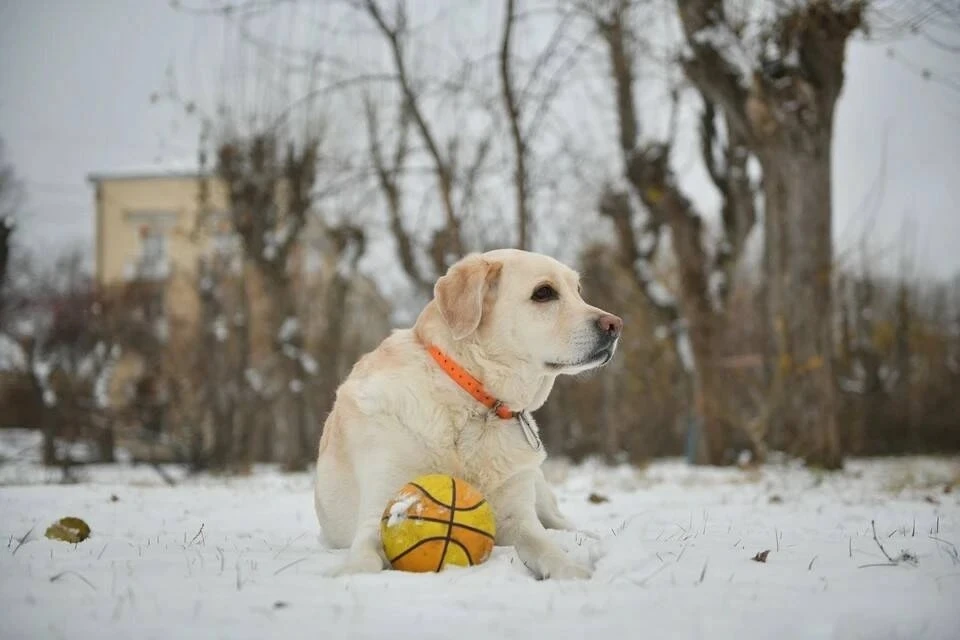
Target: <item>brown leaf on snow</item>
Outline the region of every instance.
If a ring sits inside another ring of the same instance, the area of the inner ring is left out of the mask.
[[[769,549],[757,553],[756,555],[752,557],[752,560],[757,562],[766,563],[770,551]]]
[[[596,493],[591,493],[587,498],[589,502],[595,504],[599,504],[609,502],[609,498],[600,494]]]
[[[56,522],[46,530],[45,535],[48,538],[76,544],[88,538],[90,534],[90,527],[82,519],[75,517],[65,517]]]

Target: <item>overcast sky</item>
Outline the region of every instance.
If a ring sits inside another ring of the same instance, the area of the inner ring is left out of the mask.
[[[165,70],[172,67],[191,92],[215,92],[218,56],[225,38],[221,20],[195,17],[170,9],[165,0],[0,0],[0,137],[4,138],[8,157],[25,184],[28,199],[21,216],[21,241],[46,250],[77,243],[92,249],[94,200],[86,176],[93,172],[119,170],[195,157],[196,129],[171,107],[151,105],[148,97],[163,86]],[[868,228],[875,255],[897,256],[904,242],[919,271],[943,277],[960,272],[960,58],[918,41],[895,44],[895,60],[887,57],[886,46],[856,41],[848,49],[847,79],[837,118],[834,160],[835,239],[841,252],[856,244],[861,232]],[[917,69],[928,65],[942,82],[924,81]],[[873,189],[885,158],[882,193]]]

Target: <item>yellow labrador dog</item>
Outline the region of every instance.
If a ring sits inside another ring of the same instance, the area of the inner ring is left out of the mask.
[[[338,390],[320,440],[314,505],[325,539],[333,547],[350,549],[337,575],[378,572],[387,566],[379,538],[380,517],[388,501],[402,485],[421,474],[442,473],[463,478],[484,493],[495,512],[498,545],[513,545],[522,561],[538,576],[566,579],[590,577],[589,569],[574,562],[547,535],[546,528],[574,530],[560,511],[540,468],[545,456],[531,412],[543,406],[559,374],[573,374],[604,365],[613,357],[623,324],[620,318],[583,302],[576,272],[548,256],[517,250],[497,250],[465,257],[435,283],[434,299],[423,309],[413,328],[395,331],[374,350],[361,358]]]

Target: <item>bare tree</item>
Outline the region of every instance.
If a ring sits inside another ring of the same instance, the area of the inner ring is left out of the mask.
[[[289,261],[311,211],[313,187],[316,179],[318,140],[306,140],[299,149],[292,144],[281,154],[275,134],[262,134],[247,140],[233,139],[221,144],[218,151],[217,173],[226,185],[231,209],[232,227],[241,239],[245,258],[263,280],[263,293],[268,299],[266,324],[271,337],[271,365],[276,391],[272,416],[284,440],[286,469],[293,470],[303,468],[308,462],[312,452],[309,437],[307,406],[303,396],[305,371],[300,356],[303,342]]]
[[[420,97],[414,87],[404,52],[404,45],[408,36],[406,11],[403,3],[397,3],[394,24],[389,24],[383,12],[375,0],[365,0],[364,8],[388,44],[397,76],[397,81],[402,95],[404,116],[409,116],[423,143],[431,161],[445,222],[443,227],[434,233],[430,249],[431,258],[436,274],[442,274],[457,259],[465,253],[465,246],[461,231],[461,220],[454,198],[455,177],[454,160],[442,151],[439,140],[424,111]]]
[[[670,165],[671,141],[642,143],[640,137],[641,119],[634,96],[636,52],[628,44],[638,38],[631,24],[631,1],[620,0],[605,11],[590,6],[589,12],[607,49],[619,131],[619,144],[626,181],[643,206],[645,217],[633,206],[630,196],[609,189],[600,202],[600,213],[612,219],[620,245],[620,258],[632,272],[663,321],[673,329],[677,350],[691,381],[695,416],[701,433],[697,461],[715,464],[733,461],[727,450],[729,425],[724,415],[722,380],[717,341],[724,328],[723,298],[729,289],[728,282],[755,220],[754,192],[745,169],[748,153],[735,136],[723,143],[718,135],[717,114],[712,103],[706,100],[701,121],[702,152],[710,174],[723,198],[723,237],[713,252],[706,251],[702,216],[680,187]],[[664,228],[670,230],[678,265],[679,301],[675,301],[666,288],[654,277],[652,266]],[[719,283],[715,296],[711,288],[711,280]],[[634,223],[634,217],[642,218],[640,225]]]
[[[709,100],[722,110],[731,131],[755,153],[763,170],[767,296],[773,348],[771,359],[774,373],[772,418],[779,442],[796,442],[793,450],[811,463],[834,469],[842,465],[832,363],[833,342],[832,333],[831,149],[834,109],[843,84],[844,54],[848,38],[861,24],[865,3],[822,0],[769,7],[769,13],[751,5],[740,15],[733,15],[723,0],[691,0],[678,3],[678,11],[691,55],[682,63],[687,76]],[[760,34],[752,44],[743,36],[746,23]]]

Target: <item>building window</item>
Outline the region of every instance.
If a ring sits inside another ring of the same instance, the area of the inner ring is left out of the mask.
[[[167,252],[167,239],[165,230],[144,225],[141,229],[141,239],[140,254],[138,258],[138,275],[144,279],[161,279],[166,277],[168,261]]]
[[[168,252],[168,237],[176,226],[177,216],[176,212],[168,211],[148,211],[131,211],[126,214],[128,222],[137,226],[139,233],[139,246],[133,262],[132,276],[134,279],[152,281],[165,279],[168,274],[169,259]]]

